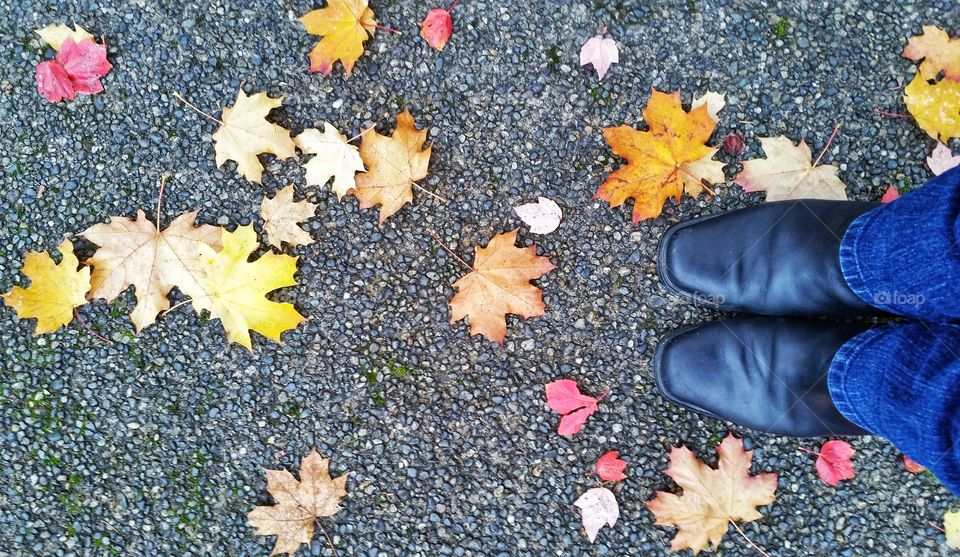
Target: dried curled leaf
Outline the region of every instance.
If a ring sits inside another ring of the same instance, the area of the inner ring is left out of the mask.
[[[293,554],[304,544],[309,545],[313,537],[315,521],[320,518],[334,515],[339,509],[340,500],[347,495],[346,487],[347,473],[334,479],[329,474],[329,459],[322,458],[314,449],[301,460],[299,481],[287,470],[265,470],[267,477],[267,489],[277,504],[268,506],[257,506],[248,513],[248,524],[256,529],[256,534],[263,536],[276,535],[277,539],[270,556],[282,553]]]
[[[240,88],[234,105],[223,109],[220,127],[212,137],[215,144],[216,162],[218,167],[230,160],[237,162],[237,172],[242,176],[254,182],[261,183],[263,167],[258,158],[258,154],[271,153],[282,159],[296,156],[295,145],[287,129],[266,120],[266,116],[274,109],[282,105],[283,97],[274,99],[262,92],[249,96]]]
[[[304,200],[297,202],[293,201],[294,188],[292,184],[276,192],[275,198],[264,198],[261,204],[261,215],[264,220],[263,228],[271,245],[279,249],[281,249],[283,241],[292,246],[309,244],[314,241],[310,234],[303,230],[298,223],[303,222],[313,217],[316,210],[317,205]]]
[[[812,152],[802,139],[797,146],[788,138],[782,136],[774,138],[760,138],[761,146],[767,157],[743,162],[743,170],[732,180],[747,192],[766,191],[766,201],[775,201],[795,199],[830,199],[843,200],[847,199],[844,185],[837,176],[837,167],[829,165],[812,166]]]
[[[10,291],[2,296],[6,304],[16,310],[19,319],[37,318],[35,331],[36,335],[55,331],[72,320],[74,308],[86,304],[86,294],[90,288],[90,269],[85,267],[78,270],[79,262],[73,251],[73,244],[68,240],[64,240],[58,248],[62,256],[61,262],[57,265],[47,252],[28,252],[25,256],[21,272],[31,280],[27,287],[14,286]]]
[[[904,100],[909,112],[915,119],[918,125],[931,137],[943,143],[955,137],[960,137],[960,82],[944,79],[935,84],[930,84],[918,73],[905,89]]]
[[[326,7],[310,11],[299,20],[310,34],[323,37],[309,53],[311,72],[320,72],[324,75],[329,75],[335,62],[339,59],[343,65],[347,78],[351,74],[354,64],[364,52],[363,42],[374,35],[377,24],[374,18],[374,13],[368,6],[368,0],[328,0]]]

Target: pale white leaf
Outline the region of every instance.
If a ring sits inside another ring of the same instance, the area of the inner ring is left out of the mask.
[[[938,143],[931,155],[926,160],[930,169],[935,175],[939,175],[951,169],[960,165],[960,155],[954,155],[948,147],[942,143]]]
[[[692,110],[706,104],[708,113],[710,117],[714,122],[718,122],[718,112],[724,108],[726,103],[725,98],[725,94],[708,91],[702,96],[696,99],[692,102],[691,109]]]
[[[581,509],[583,526],[590,541],[594,542],[599,530],[606,525],[613,527],[616,523],[619,516],[619,507],[613,492],[606,488],[599,487],[588,490],[577,499],[574,505]]]
[[[560,224],[562,217],[562,212],[559,206],[553,201],[544,197],[538,197],[538,203],[530,203],[514,207],[514,210],[521,220],[530,227],[531,232],[538,234],[547,234],[553,232]]]
[[[592,64],[596,70],[598,75],[598,80],[602,80],[611,65],[619,62],[619,53],[617,45],[613,39],[604,38],[602,34],[590,38],[583,45],[580,52],[580,61],[581,65]]]
[[[364,172],[365,168],[356,146],[347,143],[347,138],[329,123],[325,122],[323,133],[316,129],[306,129],[294,139],[298,148],[305,153],[316,155],[305,164],[307,185],[323,186],[332,176],[334,178],[332,188],[340,199],[356,188],[355,176],[356,172]]]
[[[59,50],[63,42],[68,38],[72,39],[76,44],[85,39],[93,39],[92,35],[76,23],[73,30],[61,23],[47,26],[35,31],[40,37],[46,43],[56,50]]]

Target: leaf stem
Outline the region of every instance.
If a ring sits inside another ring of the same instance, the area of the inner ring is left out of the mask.
[[[912,116],[908,114],[905,114],[889,112],[876,109],[875,112],[881,115],[897,118],[911,118]]]
[[[427,194],[433,197],[439,201],[445,203],[449,203],[449,200],[421,186],[415,182],[411,182],[412,185]]]
[[[826,144],[814,163],[813,163],[812,167],[816,167],[820,162],[829,147],[837,134],[841,124],[837,124],[835,127]]]
[[[438,242],[438,244],[464,266],[472,272],[476,272],[474,268],[462,258],[458,255],[441,240],[438,235],[433,229],[427,228],[427,232]]]
[[[334,557],[337,557],[338,554],[336,548],[333,543],[332,539],[326,530],[323,526],[318,517],[314,516],[314,520],[316,524],[324,534],[332,551]],[[305,506],[303,510],[307,510]],[[303,506],[298,503],[298,505]]]
[[[188,101],[178,92],[174,91],[173,95],[187,106],[195,111],[200,114],[217,123],[224,124],[223,121],[217,118],[202,110],[195,105]]]
[[[376,123],[372,126],[362,131],[358,134],[346,140],[347,143],[350,143],[360,138],[366,134],[374,129],[376,125]]]
[[[459,2],[461,0],[453,0],[452,4],[451,5],[447,10],[448,13],[452,12]]]
[[[169,308],[162,313],[163,316],[165,316],[172,311],[182,306],[193,302],[193,300],[192,299],[188,299],[173,306]]]
[[[804,447],[798,447],[799,450],[806,452],[813,455],[820,456],[821,456],[821,453],[808,449]]]
[[[402,32],[398,30],[384,25],[378,24],[374,25],[378,29],[384,30],[390,32],[400,35],[402,35]]]
[[[113,342],[107,338],[93,330],[92,328],[88,326],[82,318],[76,308],[74,308],[74,314],[76,318],[81,325],[85,329],[94,336],[100,340],[112,346]]]
[[[159,189],[155,223],[157,232],[159,234],[161,230],[160,220],[161,216],[161,210],[162,200],[166,182],[168,178],[168,175],[163,175],[160,184]]]
[[[765,557],[770,557],[770,555],[752,541],[743,531],[737,524],[735,521],[731,520],[730,522],[741,536],[755,549],[762,555]]]

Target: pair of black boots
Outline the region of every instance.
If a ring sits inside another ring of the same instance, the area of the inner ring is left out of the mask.
[[[769,433],[794,436],[862,435],[868,433],[838,412],[828,390],[828,370],[841,345],[871,326],[866,323],[839,323],[810,317],[844,318],[884,314],[858,297],[847,285],[840,268],[840,243],[852,221],[879,204],[860,202],[801,200],[769,203],[680,223],[666,232],[659,247],[658,272],[666,289],[712,308],[762,315],[727,319],[673,331],[662,339],[656,350],[653,367],[659,391],[667,399],[696,412]]]

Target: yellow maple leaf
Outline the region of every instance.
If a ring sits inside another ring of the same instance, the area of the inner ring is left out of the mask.
[[[960,81],[960,39],[950,37],[946,32],[935,26],[923,26],[923,34],[910,38],[903,52],[903,56],[915,61],[922,61],[918,70],[923,79],[932,80],[936,78],[940,71],[944,71],[944,77],[956,81]]]
[[[10,291],[2,296],[6,304],[15,309],[19,319],[37,318],[35,331],[36,335],[55,331],[72,320],[74,308],[86,304],[85,294],[90,290],[90,269],[85,267],[79,270],[79,262],[73,251],[73,244],[68,240],[64,240],[58,248],[62,256],[61,262],[57,265],[47,252],[28,252],[25,256],[21,272],[30,279],[29,287],[14,286]]]
[[[299,20],[310,34],[323,37],[309,53],[311,72],[319,72],[328,76],[338,58],[343,65],[347,78],[351,74],[354,64],[364,52],[363,42],[374,35],[377,24],[374,20],[374,13],[368,6],[368,0],[328,0],[327,7],[310,11]]]
[[[955,549],[960,549],[960,512],[956,511],[947,511],[944,516],[944,528],[946,535],[946,541],[948,546]]]
[[[72,30],[61,22],[60,24],[52,24],[40,29],[35,30],[35,33],[39,35],[41,39],[57,51],[59,51],[62,44],[67,38],[72,39],[75,43],[79,43],[85,39],[93,39],[93,36],[81,26],[74,24],[74,29]]]
[[[263,167],[258,158],[259,153],[271,153],[282,159],[296,156],[295,145],[288,130],[265,119],[270,111],[282,105],[283,97],[273,98],[262,92],[249,96],[240,88],[234,105],[223,109],[220,127],[212,137],[215,144],[216,160],[217,167],[222,166],[227,160],[234,160],[237,164],[237,170],[240,175],[254,182],[261,183]]]
[[[416,181],[427,176],[432,145],[421,151],[427,135],[427,130],[417,130],[412,116],[406,108],[397,118],[397,126],[392,136],[384,136],[372,129],[364,135],[359,149],[362,160],[367,167],[367,172],[356,176],[356,186],[353,193],[359,200],[361,209],[381,204],[379,216],[380,223],[413,199],[412,187]]]
[[[954,137],[960,137],[960,82],[944,79],[935,84],[928,83],[918,72],[912,81],[905,89],[904,100],[910,113],[915,119],[920,127],[931,137],[941,142],[945,143]]]
[[[248,513],[248,524],[256,529],[256,534],[264,536],[276,535],[277,539],[270,555],[283,553],[294,554],[301,545],[311,543],[316,519],[334,515],[339,509],[340,500],[347,495],[346,487],[347,473],[334,479],[329,474],[329,459],[323,458],[314,450],[301,459],[299,481],[287,470],[265,470],[267,477],[267,490],[276,501],[275,505],[257,506]]]
[[[494,236],[486,247],[477,247],[471,272],[458,280],[453,285],[458,291],[450,301],[452,323],[469,316],[471,335],[481,334],[496,343],[503,343],[506,333],[506,314],[515,314],[525,318],[544,315],[543,291],[529,283],[556,268],[547,257],[537,256],[535,247],[517,248],[515,244],[517,234],[517,229]]]
[[[220,319],[228,335],[229,340],[240,344],[253,351],[249,331],[253,330],[279,343],[281,333],[295,327],[305,319],[291,304],[274,302],[266,298],[266,294],[279,288],[295,285],[296,257],[281,254],[267,253],[254,261],[248,261],[251,254],[259,246],[252,224],[245,227],[238,227],[235,232],[221,231],[222,250],[218,252],[208,245],[198,245],[200,266],[204,272],[202,277],[197,277],[197,285],[182,290],[190,297],[197,314],[206,309],[213,318]]]
[[[647,507],[656,516],[656,525],[675,525],[678,529],[671,545],[672,552],[690,548],[695,555],[711,543],[715,549],[727,531],[730,523],[736,521],[750,522],[763,517],[754,507],[774,502],[778,476],[773,473],[763,473],[752,477],[749,472],[752,460],[752,451],[745,451],[741,440],[729,434],[716,449],[719,457],[717,470],[698,461],[695,454],[685,447],[673,447],[670,454],[670,464],[664,473],[672,478],[683,491],[682,495],[657,491],[655,498],[647,503]]]
[[[696,197],[702,190],[701,180],[720,182],[724,181],[723,163],[711,160],[717,150],[704,145],[715,129],[716,123],[711,117],[706,102],[688,113],[682,109],[679,91],[669,94],[654,90],[642,115],[650,130],[641,132],[626,125],[603,129],[605,139],[615,154],[626,159],[627,164],[609,175],[594,196],[610,203],[611,207],[618,207],[629,199],[633,199],[633,222],[659,216],[666,200],[671,197],[679,200],[683,191]]]

